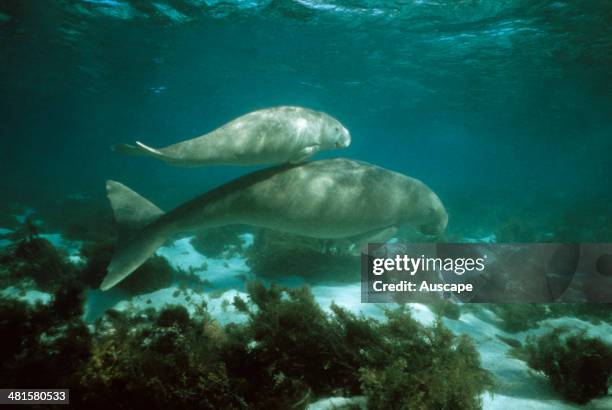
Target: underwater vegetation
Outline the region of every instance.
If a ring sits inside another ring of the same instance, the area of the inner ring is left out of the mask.
[[[12,285],[17,281],[33,281],[39,289],[52,292],[64,283],[77,280],[78,272],[75,266],[68,261],[65,255],[58,251],[48,240],[39,237],[35,234],[31,234],[16,244],[3,250],[0,256],[0,283],[6,286]]]
[[[483,392],[496,390],[492,375],[482,367],[477,351],[470,337],[455,335],[438,321],[429,327],[414,320],[407,305],[385,311],[385,322],[352,313],[333,304],[329,313],[320,307],[308,287],[291,289],[275,285],[267,287],[258,282],[247,282],[248,297],[234,299],[233,307],[244,316],[245,322],[221,325],[214,319],[204,303],[191,316],[183,306],[167,306],[160,311],[152,309],[110,310],[92,326],[83,321],[84,288],[98,286],[112,253],[111,241],[85,242],[81,253],[87,263],[74,265],[32,226],[24,226],[22,240],[4,249],[0,259],[0,277],[7,286],[23,282],[24,289],[34,287],[54,293],[50,303],[33,305],[13,300],[0,300],[0,332],[7,347],[2,353],[0,379],[14,385],[38,387],[71,387],[73,407],[89,409],[106,408],[109,402],[117,403],[117,408],[242,408],[267,409],[302,408],[320,399],[332,396],[364,396],[370,409],[439,408],[480,409]],[[610,345],[579,333],[567,336],[531,338],[523,345],[513,338],[502,337],[530,367],[546,374],[554,388],[567,400],[582,403],[606,394],[610,372]],[[231,246],[208,251],[220,255],[247,252],[250,263],[268,266],[273,276],[308,271],[317,281],[333,268],[334,254],[358,265],[358,258],[334,248],[334,243],[296,238],[264,230],[254,232],[254,245],[262,254],[241,247],[237,233],[230,229],[212,233],[213,237],[233,237]],[[510,334],[538,327],[543,320],[571,316],[594,323],[612,322],[612,311],[604,304],[497,304],[479,305],[441,303],[429,305],[437,316],[457,320],[464,310],[476,313],[484,308],[493,311],[499,326]],[[119,286],[130,295],[146,293],[178,283],[180,287],[203,288],[198,275],[174,269],[165,258],[155,255]],[[282,252],[289,260],[284,262],[276,258],[275,252]]]
[[[36,228],[27,225],[20,228],[18,237],[23,238],[0,251],[0,282],[4,287],[15,286],[24,289],[30,287],[32,281],[37,289],[52,293],[61,288],[64,283],[76,283],[81,286],[95,289],[98,288],[105,274],[113,253],[114,245],[108,238],[94,242],[84,242],[79,254],[87,261],[82,265],[75,265],[68,260],[65,254],[57,249],[47,239],[40,237]],[[192,272],[186,272],[173,268],[166,258],[157,255],[150,258],[129,277],[120,284],[119,288],[131,295],[135,295],[152,292],[176,284],[183,288],[191,287],[198,290],[209,284]]]
[[[571,332],[565,328],[557,328],[541,337],[529,336],[524,347],[517,350],[525,356],[528,366],[544,373],[550,381],[553,387],[567,400],[582,404],[586,403],[595,398],[605,396],[610,386],[612,371],[612,345],[606,343],[598,338],[587,336],[586,332]]]
[[[92,335],[82,319],[84,297],[82,288],[69,283],[64,283],[64,287],[57,291],[49,304],[30,305],[24,302],[14,300],[0,299],[0,331],[3,347],[0,354],[0,379],[5,386],[32,386],[32,388],[66,388],[66,386],[78,386],[80,372],[90,358]]]
[[[49,305],[31,305],[17,301],[0,300],[0,333],[8,335],[3,352],[0,378],[12,385],[27,385],[33,387],[70,387],[72,406],[89,409],[106,408],[111,402],[118,408],[177,408],[186,409],[241,408],[268,409],[304,408],[317,398],[330,395],[367,395],[371,408],[480,408],[480,394],[493,386],[491,375],[481,367],[478,354],[468,337],[456,337],[439,322],[430,327],[419,324],[405,307],[386,311],[388,321],[382,322],[355,315],[337,306],[332,306],[332,314],[322,310],[307,287],[288,289],[277,286],[266,287],[257,282],[248,282],[248,299],[236,297],[232,304],[248,318],[244,323],[222,326],[212,319],[203,304],[191,318],[184,307],[170,305],[158,312],[152,309],[122,312],[110,310],[89,329],[82,320],[83,288],[75,287],[57,292]]]
[[[212,258],[229,257],[237,255],[243,248],[244,243],[240,237],[240,235],[245,233],[245,226],[239,225],[231,225],[227,226],[210,228],[203,232],[198,232],[190,242],[194,249],[203,255]]]
[[[461,314],[461,305],[448,301],[444,302],[432,303],[428,305],[432,312],[438,316],[447,318],[452,320],[456,320],[460,318]]]
[[[501,322],[500,327],[507,332],[512,333],[516,333],[537,327],[539,322],[547,318],[548,317],[546,307],[542,304],[487,304],[488,308],[495,313]]]
[[[510,333],[517,333],[538,327],[543,320],[571,316],[597,325],[602,322],[612,323],[612,310],[608,304],[590,303],[546,304],[517,304],[505,303],[499,304],[463,305],[467,309],[473,310],[481,307],[485,307],[495,313],[500,322],[499,324],[502,329]]]
[[[466,336],[456,337],[438,321],[431,328],[421,328],[407,313],[403,306],[398,309],[386,312],[388,322],[378,330],[382,337],[379,341],[378,348],[366,352],[371,360],[370,365],[360,368],[363,392],[368,396],[368,408],[375,409],[477,409],[482,407],[480,396],[485,389],[490,390],[495,387],[491,375],[480,367],[480,358],[470,338]]]

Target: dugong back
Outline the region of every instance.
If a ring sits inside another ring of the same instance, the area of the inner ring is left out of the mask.
[[[261,171],[239,179],[235,188],[228,188],[233,192],[225,198],[223,206],[242,223],[257,225],[319,238],[337,238],[355,235],[369,231],[408,223],[419,227],[438,219],[445,219],[446,213],[438,197],[419,180],[366,163],[345,159],[332,159],[309,162],[297,165],[287,165]]]

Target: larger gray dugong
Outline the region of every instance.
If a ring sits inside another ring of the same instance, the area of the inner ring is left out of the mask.
[[[152,148],[140,142],[135,145],[121,144],[113,146],[114,151],[130,155],[144,155],[153,157],[174,165],[185,166],[218,165],[242,165],[275,164],[287,162],[294,163],[303,162],[318,151],[349,147],[351,140],[350,133],[339,121],[327,114],[300,107],[282,106],[252,112],[237,118],[215,130],[207,134],[159,149]]]
[[[448,218],[445,208],[436,194],[419,180],[366,163],[345,159],[330,159],[297,164],[287,164],[257,171],[241,177],[201,195],[166,213],[144,198],[120,183],[107,181],[107,192],[120,232],[120,238],[112,260],[100,288],[105,291],[117,284],[141,265],[171,236],[231,224],[247,224],[311,237],[332,239],[357,237],[370,238],[379,237],[381,233],[393,231],[406,223],[428,234],[440,234],[445,230]]]

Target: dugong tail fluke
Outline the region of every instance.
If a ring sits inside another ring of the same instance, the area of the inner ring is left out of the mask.
[[[100,287],[103,291],[111,288],[135,270],[151,256],[165,241],[167,237],[166,231],[158,228],[154,222],[165,213],[155,205],[119,182],[109,180],[106,184],[107,194],[118,226],[119,236],[114,255],[108,268],[107,273]]]
[[[136,146],[128,144],[118,144],[111,147],[112,151],[115,152],[126,155],[137,156],[152,156],[163,160],[167,160],[169,159],[167,155],[154,148],[148,146],[138,141],[137,140]]]

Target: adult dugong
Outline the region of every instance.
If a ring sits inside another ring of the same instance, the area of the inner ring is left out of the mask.
[[[419,180],[366,163],[345,159],[329,159],[297,164],[287,164],[262,170],[243,176],[193,199],[166,213],[147,200],[118,182],[107,181],[107,191],[116,221],[128,236],[121,238],[101,286],[101,290],[107,290],[121,281],[148,259],[170,236],[228,224],[248,224],[318,238],[376,238],[380,240],[381,234],[392,233],[401,225],[408,224],[428,234],[441,234],[447,225],[448,217],[444,207],[437,195]]]
[[[327,114],[300,107],[282,106],[252,112],[237,118],[215,130],[207,134],[158,149],[152,148],[140,142],[135,145],[121,144],[113,146],[114,151],[130,155],[144,155],[153,157],[174,165],[185,166],[218,165],[250,165],[284,163],[298,163],[304,161],[318,151],[349,147],[351,140],[350,133],[339,121]]]

